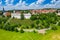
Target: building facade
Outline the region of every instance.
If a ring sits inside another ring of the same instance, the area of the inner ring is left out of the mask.
[[[18,12],[14,11],[13,10],[13,14],[12,12],[11,15],[12,19],[13,17],[19,19],[21,19],[21,13],[17,11]],[[30,13],[23,13],[25,19],[30,19],[31,15]]]

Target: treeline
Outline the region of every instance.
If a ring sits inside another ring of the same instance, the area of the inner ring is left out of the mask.
[[[37,26],[36,26],[38,29],[42,29],[42,28],[49,28],[52,27],[52,29],[58,29],[54,26],[53,25],[56,25],[57,24],[57,26],[59,26],[59,20],[60,20],[60,17],[56,13],[47,13],[47,14],[43,14],[43,13],[42,14],[32,15],[32,17],[30,18],[32,21],[36,21]],[[57,24],[58,23],[58,24]],[[52,25],[52,26],[51,25]],[[53,27],[52,26],[53,26]]]

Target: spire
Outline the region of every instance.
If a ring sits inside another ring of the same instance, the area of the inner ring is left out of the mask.
[[[3,6],[3,8],[3,14],[5,11]]]

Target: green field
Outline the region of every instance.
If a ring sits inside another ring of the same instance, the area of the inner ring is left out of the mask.
[[[0,40],[60,40],[60,31],[59,33],[60,30],[53,31],[51,30],[46,32],[48,33],[44,35],[38,34],[40,33],[36,33],[30,32],[32,33],[28,32],[22,33],[18,32],[14,32],[2,30],[0,28]]]

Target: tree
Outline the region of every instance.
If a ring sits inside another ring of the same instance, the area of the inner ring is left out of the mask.
[[[37,18],[37,16],[36,15],[32,15],[30,19],[32,20],[36,20]]]
[[[21,13],[21,20],[24,20],[24,15],[25,14]]]
[[[39,24],[39,20],[37,20],[36,22],[37,26]]]
[[[33,22],[31,25],[31,28],[35,28],[33,27],[35,26]]]

